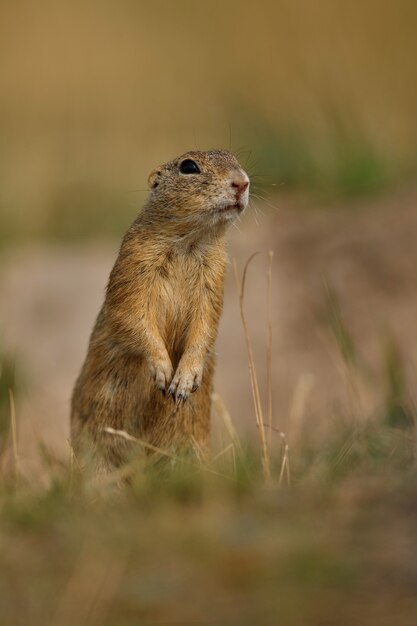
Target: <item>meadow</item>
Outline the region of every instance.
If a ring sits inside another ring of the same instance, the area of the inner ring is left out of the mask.
[[[415,550],[416,536],[416,403],[395,344],[387,344],[384,366],[385,380],[376,404],[367,412],[362,401],[370,385],[357,360],[357,346],[345,323],[335,294],[329,288],[327,305],[333,345],[341,366],[350,403],[324,416],[325,425],[294,429],[309,409],[301,388],[290,409],[291,438],[278,428],[272,403],[271,344],[266,346],[267,377],[264,395],[253,355],[252,339],[247,325],[244,294],[247,266],[240,280],[240,304],[253,396],[253,409],[247,409],[256,425],[252,435],[240,432],[219,395],[214,395],[215,440],[210,458],[181,457],[160,449],[148,457],[146,442],[136,440],[138,453],[132,464],[100,480],[78,462],[69,445],[67,454],[57,456],[40,437],[37,442],[41,471],[29,476],[18,443],[12,366],[3,368],[1,381],[2,439],[0,506],[1,547],[0,600],[3,624],[144,624],[277,624],[374,624],[412,624],[417,607]],[[109,430],[109,436],[129,437],[129,433]]]

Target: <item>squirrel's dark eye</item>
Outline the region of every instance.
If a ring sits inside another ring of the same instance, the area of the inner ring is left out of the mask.
[[[183,174],[199,174],[200,170],[197,164],[193,160],[189,159],[185,159],[180,165],[180,172]]]

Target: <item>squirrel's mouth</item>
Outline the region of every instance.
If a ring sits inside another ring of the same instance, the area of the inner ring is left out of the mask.
[[[243,211],[245,207],[245,203],[239,201],[235,203],[227,205],[226,206],[219,209],[219,213],[236,211],[239,213]]]
[[[217,211],[218,216],[222,219],[229,220],[234,219],[242,212],[243,208],[240,204],[231,204],[220,208]]]
[[[234,219],[243,212],[247,205],[247,203],[243,199],[239,199],[234,202],[224,203],[220,203],[215,209],[215,213],[221,218],[228,220]]]

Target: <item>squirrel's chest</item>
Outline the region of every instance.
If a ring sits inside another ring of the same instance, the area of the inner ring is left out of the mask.
[[[201,272],[201,268],[195,263],[175,258],[160,269],[157,281],[158,283],[157,287],[159,307],[163,322],[176,320],[177,323],[187,315],[187,311],[199,300],[198,288],[202,277]]]
[[[158,322],[162,335],[168,343],[182,337],[192,321],[198,318],[200,311],[208,296],[206,287],[207,281],[207,266],[201,259],[192,257],[180,256],[173,259],[162,268],[158,280],[159,317]]]

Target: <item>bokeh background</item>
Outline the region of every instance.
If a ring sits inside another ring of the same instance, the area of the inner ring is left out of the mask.
[[[416,612],[416,503],[417,221],[417,3],[413,0],[282,0],[268,1],[0,0],[0,621],[8,626],[39,625],[224,624],[228,626],[330,624],[414,624]],[[122,236],[146,198],[146,179],[150,170],[187,150],[215,147],[233,150],[251,177],[252,204],[230,235],[230,254],[241,276],[248,257],[259,251],[247,270],[245,304],[265,417],[271,390],[273,427],[286,434],[287,458],[280,431],[268,429],[267,439],[275,444],[270,482],[262,480],[248,363],[232,266],[227,275],[224,312],[217,341],[216,406],[213,417],[213,445],[220,473],[187,468],[189,474],[164,480],[139,473],[131,490],[114,505],[107,492],[95,491],[69,458],[69,398]],[[228,409],[238,436],[226,433]],[[273,376],[268,384],[268,344]]]
[[[33,449],[34,432],[60,452],[66,452],[69,398],[120,238],[146,198],[146,175],[157,165],[189,149],[219,147],[234,150],[252,178],[252,206],[231,235],[230,253],[241,270],[250,253],[261,251],[248,273],[246,303],[263,394],[266,382],[267,251],[274,250],[272,287],[274,423],[291,435],[290,413],[301,403],[306,425],[330,421],[333,411],[348,410],[351,385],[346,379],[345,356],[366,382],[359,399],[368,413],[393,394],[405,394],[407,373],[413,371],[417,342],[413,331],[417,309],[417,224],[415,183],[417,143],[416,5],[413,1],[319,2],[190,2],[77,1],[67,2],[2,2],[0,9],[0,241],[0,323],[3,359],[2,392],[3,411],[8,412],[7,387],[16,386],[21,445]],[[218,346],[218,391],[241,429],[254,424],[245,344],[239,320],[237,290],[230,270]],[[402,370],[392,376],[391,360]]]

